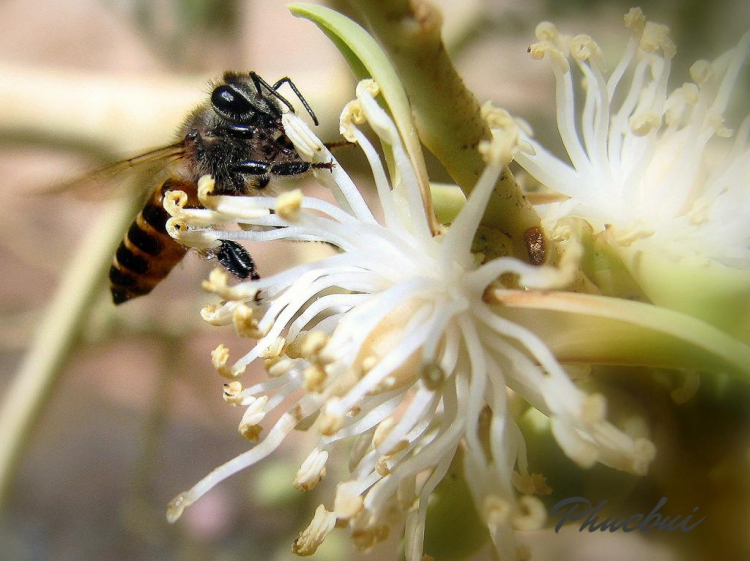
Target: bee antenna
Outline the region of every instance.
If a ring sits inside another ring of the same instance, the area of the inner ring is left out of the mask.
[[[284,84],[287,83],[298,98],[311,117],[315,125],[318,126],[319,122],[315,114],[310,106],[290,78],[286,77],[279,80],[272,86],[257,74],[251,71],[250,76],[254,83],[258,94],[262,95],[261,89],[264,88],[273,96],[283,103],[294,113],[294,109],[290,102],[276,91]]]

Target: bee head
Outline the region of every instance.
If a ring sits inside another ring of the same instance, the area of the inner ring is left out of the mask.
[[[211,104],[215,112],[224,119],[233,123],[245,124],[274,123],[281,117],[281,112],[277,102],[272,98],[261,94],[255,87],[250,77],[241,75],[227,73],[224,82],[213,88],[211,95]]]

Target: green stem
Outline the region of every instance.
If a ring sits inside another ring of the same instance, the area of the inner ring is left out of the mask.
[[[428,3],[421,0],[382,0],[378,2],[363,0],[349,0],[366,20],[369,28],[387,52],[401,79],[414,111],[417,129],[423,143],[437,158],[466,194],[470,193],[485,167],[485,163],[477,148],[481,141],[491,139],[491,133],[487,124],[481,116],[479,103],[473,93],[469,91],[456,71],[446,51],[440,33],[442,23],[440,13]],[[532,228],[540,228],[540,220],[532,206],[526,199],[511,173],[506,169],[492,195],[483,220],[483,225],[502,231],[512,240],[515,255],[538,263],[539,255],[531,255],[524,234]]]
[[[93,302],[99,295],[116,246],[132,220],[142,199],[139,193],[133,193],[129,199],[115,201],[110,208],[103,210],[73,258],[50,305],[44,314],[34,340],[0,407],[0,510],[4,506],[15,474],[32,432],[48,400]]]

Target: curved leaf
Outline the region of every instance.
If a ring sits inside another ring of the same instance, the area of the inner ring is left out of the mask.
[[[733,335],[741,337],[747,341],[750,337],[750,271],[729,268],[708,259],[672,258],[654,244],[643,243],[625,247],[614,246],[631,274],[643,291],[655,304],[685,313],[703,320]]]
[[[750,382],[750,347],[731,337],[714,326],[688,315],[654,305],[614,298],[575,293],[509,290],[496,290],[487,294],[497,312],[515,322],[526,326],[542,338],[561,362],[637,365],[734,374]]]
[[[334,10],[318,5],[306,3],[295,3],[288,6],[293,15],[311,20],[330,38],[344,56],[358,80],[370,77],[375,80],[397,127],[418,179],[422,193],[429,193],[429,184],[420,141],[413,121],[410,104],[405,91],[397,74],[386,54],[368,32],[355,22]]]

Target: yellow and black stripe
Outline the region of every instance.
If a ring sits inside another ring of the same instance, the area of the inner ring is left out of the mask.
[[[200,206],[196,197],[197,187],[192,182],[171,180],[166,181],[156,189],[130,227],[125,237],[118,247],[109,272],[110,288],[114,303],[118,305],[129,300],[149,293],[160,282],[164,279],[177,263],[181,261],[187,250],[168,235],[166,228],[166,223],[170,216],[162,205],[163,196],[166,191],[180,189],[188,194],[188,207]]]

